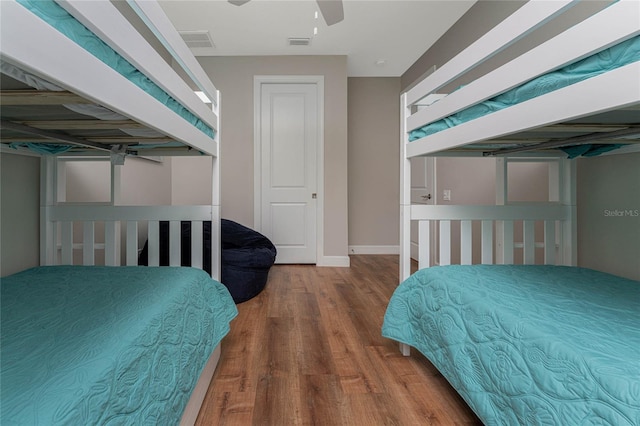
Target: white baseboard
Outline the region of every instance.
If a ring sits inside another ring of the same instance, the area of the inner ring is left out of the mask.
[[[399,254],[399,246],[395,245],[350,245],[348,248],[350,254],[363,254],[367,255],[384,254],[389,254],[387,255],[395,254]]]
[[[347,256],[320,256],[317,260],[316,266],[321,267],[350,267],[350,258]]]

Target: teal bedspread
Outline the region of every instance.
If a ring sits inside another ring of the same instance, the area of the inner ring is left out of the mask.
[[[397,288],[389,303],[382,328],[382,335],[416,348],[431,361],[487,425],[640,425],[640,282],[582,268],[557,266],[487,265],[462,266],[456,265],[423,269],[410,277]]]
[[[475,119],[531,99],[536,97],[587,79],[640,60],[640,36],[636,36],[630,39],[562,68],[540,76],[502,94],[410,132],[409,137],[410,142]]]
[[[207,360],[215,347],[229,331],[229,322],[238,314],[235,305],[226,288],[203,271],[193,268],[153,267],[112,267],[57,266],[35,268],[1,279],[1,421],[2,425],[19,425],[178,424],[190,395]]]

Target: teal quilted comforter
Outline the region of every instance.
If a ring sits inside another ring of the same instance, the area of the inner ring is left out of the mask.
[[[192,268],[108,267],[58,266],[30,269],[1,280],[1,424],[9,425],[177,424],[200,374],[213,349],[228,332],[230,321],[238,314],[235,305],[226,288],[203,271]]]
[[[415,347],[431,361],[487,425],[640,425],[640,282],[630,280],[582,268],[557,266],[487,265],[462,266],[456,265],[421,269],[397,288],[388,305],[382,330],[384,336]]]

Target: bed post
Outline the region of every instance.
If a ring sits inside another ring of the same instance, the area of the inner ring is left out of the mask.
[[[221,277],[221,216],[220,201],[221,197],[220,172],[220,162],[221,120],[220,116],[221,110],[220,106],[221,98],[220,90],[216,90],[215,96],[215,100],[213,108],[216,113],[217,121],[216,133],[215,138],[217,143],[215,156],[212,156],[212,212],[211,235],[211,274],[213,279],[220,281]]]
[[[53,265],[55,262],[55,248],[56,237],[55,228],[49,217],[50,207],[54,205],[56,200],[57,172],[57,158],[50,155],[43,155],[41,159],[40,184],[40,265]]]
[[[560,259],[560,264],[570,266],[577,266],[577,216],[576,193],[576,160],[570,159],[562,159],[560,163],[560,175],[562,185],[560,189],[560,198],[561,204],[567,206],[569,211],[568,216],[565,220],[561,222],[561,242],[559,251]]]
[[[400,283],[410,276],[410,223],[410,207],[411,169],[411,162],[406,156],[406,146],[408,139],[406,128],[406,118],[409,113],[406,102],[408,94],[404,93],[401,96],[401,116],[400,159],[400,233],[399,237],[400,249],[400,254],[399,265],[400,263],[399,277]]]
[[[507,165],[508,159],[504,157],[496,158],[496,173],[495,196],[495,204],[498,206],[503,206],[507,204]],[[504,221],[496,221],[496,239],[495,264],[506,264],[505,253],[505,225]]]
[[[400,127],[401,131],[400,140],[400,220],[399,251],[400,255],[399,262],[399,278],[401,283],[411,275],[411,259],[410,234],[411,218],[410,214],[411,204],[410,194],[411,186],[411,164],[406,155],[406,145],[408,142],[408,135],[406,127],[406,117],[411,114],[407,105],[407,93],[402,93],[400,101],[401,118]],[[407,344],[400,343],[400,351],[405,356],[410,356],[410,348]]]

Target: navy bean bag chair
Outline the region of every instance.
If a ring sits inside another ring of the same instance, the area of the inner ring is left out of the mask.
[[[221,219],[221,242],[222,246],[221,261],[221,281],[228,289],[235,302],[240,303],[248,300],[259,294],[264,288],[266,284],[269,270],[275,261],[276,253],[276,248],[268,238],[258,232],[230,220]],[[181,266],[191,266],[191,223],[184,220],[181,224]],[[169,221],[160,221],[159,226],[159,265],[164,266],[169,265]],[[203,222],[203,269],[211,275],[211,221]],[[148,265],[148,242],[146,242],[138,260],[138,265]]]
[[[221,282],[227,287],[235,302],[240,303],[255,297],[263,290],[266,284],[270,268],[274,264],[277,252],[275,247],[269,239],[258,232],[230,220],[222,219],[221,226],[222,259]]]

